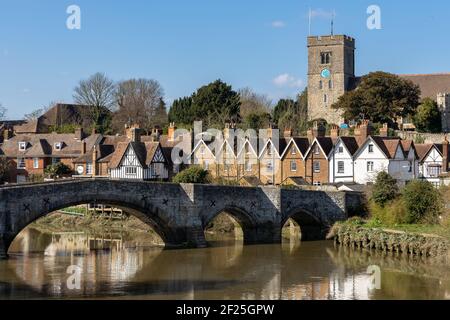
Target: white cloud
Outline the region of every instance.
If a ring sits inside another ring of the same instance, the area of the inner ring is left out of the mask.
[[[327,11],[323,9],[319,8],[320,9],[315,9],[311,10],[311,18],[316,18],[331,19],[333,16],[334,12],[332,11]]]
[[[279,21],[273,21],[271,25],[272,25],[273,28],[284,28],[286,25],[287,24],[283,21],[277,20]]]
[[[281,87],[300,88],[304,86],[304,83],[302,79],[298,79],[295,77],[287,73],[284,73],[274,78],[273,81],[274,85],[281,88]]]
[[[30,89],[26,88],[25,88],[21,91],[25,94],[29,93],[32,91]]]

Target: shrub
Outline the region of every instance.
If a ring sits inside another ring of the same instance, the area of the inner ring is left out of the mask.
[[[373,224],[381,226],[382,225],[391,226],[408,223],[408,215],[403,198],[398,198],[388,203],[383,207],[379,205],[372,201],[370,208],[372,221]]]
[[[376,181],[373,187],[372,195],[372,199],[378,206],[384,207],[388,202],[393,200],[397,198],[399,194],[399,191],[396,180],[387,173],[383,171],[377,175]]]
[[[184,170],[179,173],[173,178],[173,182],[178,183],[190,183],[203,184],[210,183],[210,179],[208,171],[205,170],[198,166],[193,166],[189,168]]]
[[[58,177],[72,174],[72,172],[71,168],[64,164],[60,162],[46,167],[44,171],[46,176],[53,179]]]
[[[439,217],[443,210],[443,201],[440,193],[432,184],[427,181],[421,180],[415,180],[408,184],[403,191],[403,197],[406,209],[407,209],[407,223],[428,223],[433,224],[438,223]]]

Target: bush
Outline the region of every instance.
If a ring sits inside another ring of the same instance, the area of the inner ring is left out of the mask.
[[[1,157],[0,160],[0,184],[1,184],[7,181],[8,176],[10,169],[10,162],[7,158]]]
[[[377,176],[376,181],[373,187],[372,196],[372,200],[379,206],[383,207],[389,202],[397,198],[399,194],[399,190],[398,188],[397,181],[386,172],[382,171]]]
[[[46,167],[44,171],[46,176],[53,179],[58,177],[63,176],[69,175],[73,173],[70,167],[60,162]]]
[[[439,217],[443,210],[443,201],[440,193],[432,184],[427,181],[421,180],[415,180],[408,184],[403,191],[403,197],[406,209],[407,209],[407,223],[424,223],[435,224],[439,222]]]
[[[178,183],[190,183],[203,184],[210,183],[210,179],[208,171],[205,170],[198,166],[194,166],[180,172],[173,178],[173,182]]]
[[[408,215],[403,198],[398,198],[388,203],[383,207],[379,205],[374,202],[372,202],[370,206],[371,216],[371,224],[379,226],[383,225],[388,226],[395,226],[395,225],[408,223]]]

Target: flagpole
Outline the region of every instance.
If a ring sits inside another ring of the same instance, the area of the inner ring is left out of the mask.
[[[309,8],[309,36],[311,36],[311,8]]]

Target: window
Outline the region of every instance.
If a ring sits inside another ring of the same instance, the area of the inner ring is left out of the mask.
[[[333,87],[332,80],[329,80],[328,85],[329,89],[332,89]]]
[[[409,167],[408,171],[410,174],[413,170],[413,165],[412,161],[409,161]]]
[[[209,162],[208,161],[204,161],[203,166],[204,166],[204,170],[209,170]]]
[[[18,158],[17,161],[17,168],[20,169],[25,169],[26,167],[26,163],[24,158]]]
[[[374,145],[372,144],[370,144],[368,148],[368,152],[370,153],[374,153]]]
[[[25,151],[27,146],[27,143],[25,142],[19,142],[19,150],[21,151]]]
[[[320,162],[316,161],[313,165],[314,173],[320,173],[321,169],[320,166]]]
[[[317,181],[313,183],[313,186],[321,186],[322,185],[321,182],[317,182]]]
[[[345,173],[345,165],[344,161],[339,161],[338,164],[338,173],[343,174]]]
[[[319,89],[323,89],[323,84],[322,80],[320,80],[319,85]]]
[[[62,148],[62,142],[58,142],[54,144],[54,149],[58,151],[60,151]]]
[[[337,152],[338,154],[342,154],[344,151],[344,149],[341,145],[339,148],[338,146]]]
[[[324,103],[327,103],[328,102],[328,98],[327,94],[324,94]]]
[[[290,165],[291,169],[292,172],[296,172],[297,170],[297,162],[294,160],[292,160]]]
[[[268,145],[267,150],[267,155],[271,156],[272,154],[272,146],[270,145]]]
[[[87,175],[91,175],[93,172],[93,168],[92,163],[87,163],[86,166],[86,173]]]
[[[331,52],[322,52],[321,55],[321,64],[330,64],[331,62],[331,54],[332,56]]]
[[[35,169],[39,169],[39,158],[34,158],[33,161],[33,168]]]
[[[319,155],[320,154],[320,150],[318,145],[316,145],[314,149],[314,153],[315,155]]]
[[[137,167],[129,166],[131,167],[125,167],[125,174],[128,175],[137,175]],[[88,174],[92,174],[92,164],[90,164],[91,166],[91,173]]]
[[[367,161],[367,172],[370,172],[368,173],[374,172],[374,162],[369,161],[368,163]]]
[[[252,165],[250,161],[251,160],[246,160],[245,165],[246,170],[247,172],[251,172],[252,170]]]
[[[296,155],[297,153],[297,151],[295,147],[292,147],[291,152],[292,155]]]
[[[227,173],[231,171],[231,165],[230,164],[226,164],[225,163],[224,168]]]
[[[53,166],[55,164],[57,164],[61,162],[61,159],[59,158],[52,158],[52,162]]]
[[[438,165],[429,165],[427,169],[429,177],[437,177],[441,174],[442,170],[442,166]]]
[[[270,161],[268,162],[266,168],[267,166],[267,171],[270,172],[274,171],[273,170],[273,165],[272,161]]]
[[[205,146],[202,146],[200,149],[200,154],[203,155],[205,154]]]

